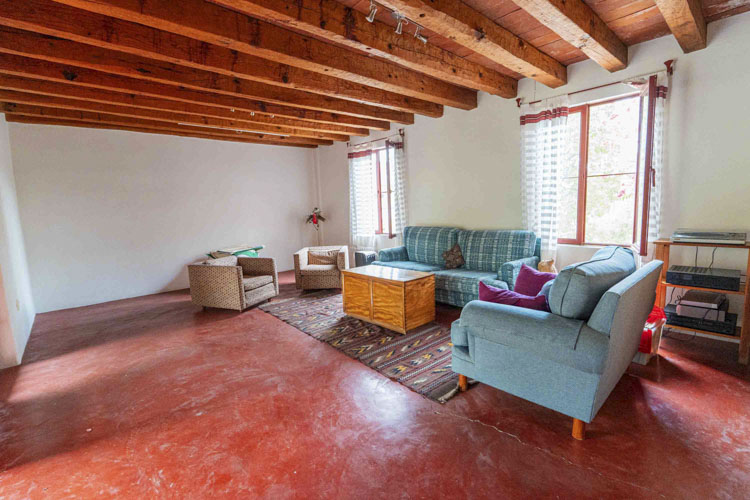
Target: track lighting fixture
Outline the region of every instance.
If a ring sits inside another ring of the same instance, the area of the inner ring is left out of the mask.
[[[371,0],[370,3],[370,11],[366,19],[368,22],[373,23],[375,19],[375,16],[377,12],[377,6],[373,0]]]
[[[426,44],[428,40],[425,36],[421,35],[420,32],[422,28],[421,26],[417,25],[414,35],[415,38],[420,41],[424,44]]]
[[[404,25],[409,23],[405,16],[393,10],[392,15],[397,21],[397,26],[395,32],[396,34],[401,35],[403,32],[403,27]]]

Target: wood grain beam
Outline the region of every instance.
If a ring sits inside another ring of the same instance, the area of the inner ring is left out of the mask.
[[[534,17],[563,39],[583,52],[590,58],[609,71],[613,72],[626,68],[628,63],[628,48],[597,14],[582,0],[512,0],[516,4]]]
[[[476,92],[450,84],[415,71],[320,41],[202,0],[148,0],[54,0],[59,3],[167,31],[288,65],[433,102],[463,109],[474,109],[477,104]]]
[[[180,101],[262,113],[275,116],[298,118],[302,115],[306,119],[335,123],[357,124],[360,117],[349,117],[345,115],[309,110],[273,104],[241,97],[203,92],[164,84],[105,73],[93,70],[10,54],[0,53],[0,73],[115,91],[125,92],[159,98],[172,99]],[[379,108],[377,112],[379,119],[408,124],[413,123],[413,114]]]
[[[408,33],[401,35],[395,34],[393,27],[378,21],[368,22],[365,15],[334,0],[299,0],[292,2],[285,0],[208,0],[214,3],[275,23],[283,27],[288,26],[330,41],[377,56],[445,81],[512,99],[517,96],[517,84],[516,80],[491,69],[469,61],[429,43],[425,45]]]
[[[254,124],[233,120],[218,119],[178,113],[150,110],[64,98],[0,89],[0,101],[62,109],[101,113],[126,117],[167,122],[178,124],[182,123],[197,126],[203,126],[234,131],[239,130],[258,133],[266,133],[286,135],[294,137],[301,137],[339,141],[348,141],[350,136],[344,135],[310,131],[293,128],[270,125]]]
[[[153,120],[144,120],[101,113],[93,113],[89,112],[20,104],[0,101],[0,112],[11,114],[96,123],[144,128],[150,128],[161,130],[178,131],[230,137],[239,137],[257,140],[272,140],[276,142],[283,143],[317,145],[331,145],[334,141],[327,140],[267,134],[260,134],[248,132],[223,130],[209,127],[182,125],[173,123]]]
[[[287,89],[174,64],[158,61],[62,39],[56,39],[22,30],[0,26],[0,52],[19,55],[64,64],[68,64],[113,74],[187,88],[261,100],[265,102],[371,118],[377,118],[382,108],[370,105],[292,89]],[[397,111],[419,112],[428,116],[440,117],[444,109],[441,105],[417,99],[406,98],[394,94],[393,108],[401,106]]]
[[[558,87],[567,83],[567,74],[566,67],[556,60],[545,54],[500,26],[490,19],[461,1],[451,0],[377,0],[382,4],[405,15],[431,30],[516,72],[540,82],[550,87]]]
[[[283,98],[286,92],[304,91],[336,98],[369,103],[409,112],[423,113],[429,116],[439,116],[442,111],[440,105],[399,94],[282,64],[149,27],[70,7],[48,0],[26,0],[22,2],[0,2],[0,24],[10,27],[65,39],[147,58],[225,75],[227,81],[237,78],[274,86],[267,88],[267,92],[277,87],[288,90],[278,90],[278,98]],[[93,61],[93,54],[87,54],[89,58]]]
[[[317,132],[346,135],[369,136],[369,129],[302,120],[284,118],[236,109],[232,110],[228,109],[130,94],[63,84],[53,82],[0,74],[0,89],[16,91],[102,104],[112,104],[132,108],[190,115],[201,117],[214,118],[282,127],[288,127]]]
[[[684,52],[687,53],[706,48],[707,44],[707,24],[703,14],[702,7],[700,0],[654,0],[657,6],[674,36]]]
[[[317,145],[293,144],[269,140],[263,140],[245,139],[237,137],[233,137],[176,131],[169,131],[158,129],[154,129],[143,127],[135,127],[112,125],[106,124],[99,122],[88,122],[42,118],[38,117],[13,114],[6,114],[6,121],[16,123],[61,126],[96,129],[128,131],[151,134],[185,137],[244,143],[270,145],[309,148],[317,148]]]

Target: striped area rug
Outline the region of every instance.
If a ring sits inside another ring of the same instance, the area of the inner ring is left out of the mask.
[[[454,394],[459,376],[451,371],[451,352],[450,331],[433,322],[411,331],[404,335],[348,316],[343,313],[341,292],[320,291],[292,297],[282,295],[280,299],[260,306],[265,311],[320,341],[324,342],[352,358],[356,359],[380,373],[433,400],[441,403]]]

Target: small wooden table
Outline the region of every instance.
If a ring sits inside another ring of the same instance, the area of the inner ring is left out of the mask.
[[[342,271],[343,295],[343,310],[348,315],[404,334],[409,330],[433,321],[435,317],[435,274],[426,272],[421,272],[376,265],[371,265]]]

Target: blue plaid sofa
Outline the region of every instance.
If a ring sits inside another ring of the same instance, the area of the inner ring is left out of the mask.
[[[466,230],[448,227],[437,227],[411,226],[405,228],[403,236],[404,246],[379,251],[379,259],[372,264],[397,268],[436,273],[436,301],[462,307],[470,301],[478,299],[479,281],[498,288],[512,289],[516,278],[523,264],[536,268],[539,262],[540,250],[540,241],[533,232],[520,230]],[[446,269],[442,253],[452,248],[457,242],[467,263],[459,269]]]

